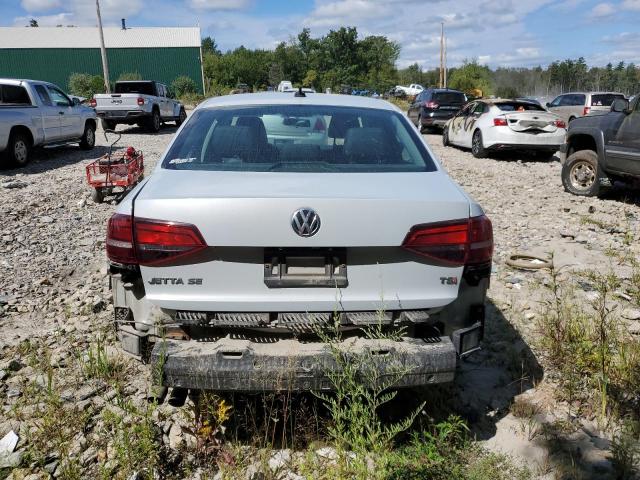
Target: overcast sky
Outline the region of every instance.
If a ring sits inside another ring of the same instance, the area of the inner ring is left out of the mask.
[[[448,36],[449,65],[453,66],[468,58],[475,58],[492,66],[526,66],[545,65],[556,59],[585,57],[588,63],[599,65],[622,60],[640,64],[640,0],[451,0],[194,0],[100,0],[104,25],[119,25],[120,18],[126,17],[128,26],[201,26],[203,36],[213,36],[222,50],[231,49],[238,46],[270,48],[308,26],[315,37],[341,26],[356,26],[361,35],[384,35],[402,45],[399,68],[417,62],[425,68],[431,68],[438,64],[440,22],[444,21]],[[69,25],[95,25],[95,0],[0,0],[0,24],[22,26],[31,18],[36,18],[41,26]]]

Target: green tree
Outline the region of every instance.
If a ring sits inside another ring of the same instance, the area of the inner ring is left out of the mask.
[[[207,54],[220,55],[221,53],[215,41],[212,37],[208,36],[203,38],[201,44],[202,51],[203,55]]]
[[[182,97],[187,94],[193,94],[197,92],[197,88],[196,84],[192,78],[183,75],[176,78],[171,84],[172,90],[176,97],[178,98]]]
[[[70,93],[81,97],[92,98],[95,94],[104,93],[105,89],[104,82],[102,77],[85,73],[72,73],[69,78],[68,84]]]
[[[477,59],[471,61],[465,60],[463,66],[452,71],[449,82],[449,87],[473,94],[475,90],[480,90],[485,96],[491,93],[491,72],[487,66],[478,65]]]

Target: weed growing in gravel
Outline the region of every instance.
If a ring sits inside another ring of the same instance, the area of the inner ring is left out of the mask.
[[[153,421],[153,413],[157,406],[155,403],[147,403],[142,406],[135,405],[130,399],[117,398],[117,408],[106,408],[102,411],[103,431],[104,439],[111,439],[112,452],[109,459],[99,466],[100,474],[103,479],[127,479],[137,472],[137,479],[155,479],[160,462],[160,447],[159,432]]]
[[[613,436],[611,447],[611,459],[617,478],[621,479],[636,478],[635,475],[640,474],[640,422],[636,420],[624,420],[621,427]]]
[[[331,418],[328,433],[337,448],[339,457],[337,472],[338,477],[375,478],[379,472],[375,465],[378,460],[391,450],[392,441],[400,433],[410,428],[418,414],[424,408],[424,403],[413,411],[407,412],[405,419],[394,423],[384,423],[380,417],[380,408],[396,397],[397,391],[392,389],[412,370],[411,366],[404,364],[401,359],[388,355],[381,359],[370,351],[355,352],[347,346],[341,334],[338,316],[334,315],[335,323],[328,331],[316,330],[320,339],[330,350],[336,368],[325,372],[334,390],[333,394],[313,393],[325,403]],[[369,338],[384,339],[385,335],[380,324],[365,336]],[[383,312],[379,312],[379,318],[382,319]]]
[[[620,279],[610,273],[587,271],[579,275],[579,279],[590,288],[585,300],[578,296],[578,287],[574,280],[562,277],[561,272],[552,268],[547,286],[548,294],[539,323],[541,342],[551,365],[559,374],[560,396],[567,400],[570,406],[579,405],[581,409],[591,408],[597,412],[601,421],[606,423],[612,415],[623,415],[628,411],[639,413],[634,403],[640,396],[640,374],[635,373],[640,369],[640,342],[620,327],[620,321],[616,314],[616,306],[613,293],[620,287]]]
[[[96,333],[93,340],[88,347],[86,353],[79,355],[82,371],[87,379],[99,379],[111,384],[121,384],[126,370],[126,363],[119,357],[110,356],[107,350],[107,341],[105,333],[96,328]]]

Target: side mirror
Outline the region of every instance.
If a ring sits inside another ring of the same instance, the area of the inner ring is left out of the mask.
[[[548,102],[545,104],[547,108],[549,108],[553,105],[549,102]]]
[[[80,105],[80,101],[77,97],[73,97],[72,100],[73,107],[74,106]]]
[[[619,113],[627,111],[629,107],[629,104],[627,100],[619,98],[615,99],[611,106],[611,111],[613,112],[617,112]]]

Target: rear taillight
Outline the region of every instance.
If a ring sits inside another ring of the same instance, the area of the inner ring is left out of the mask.
[[[95,108],[97,106],[97,102],[95,98],[91,98],[89,103],[90,105],[90,107]]]
[[[587,116],[590,112],[590,107],[586,106],[585,106],[583,110],[583,116]]]
[[[437,109],[439,108],[439,104],[433,101],[427,101],[429,102],[425,102],[424,105],[426,108],[433,109]]]
[[[467,219],[414,226],[407,235],[402,245],[403,248],[447,266],[477,265],[491,262],[493,250],[493,238],[491,221],[483,215]]]
[[[207,247],[206,243],[195,225],[167,221],[146,219],[136,219],[132,224],[131,215],[114,214],[109,221],[107,236],[107,256],[111,262],[126,265],[156,265],[175,260],[176,258],[195,253]]]
[[[137,260],[143,265],[152,265],[162,263],[186,255],[195,253],[203,249],[207,246],[198,229],[193,225],[189,224],[146,219],[136,219],[134,223],[134,234]]]
[[[140,106],[144,105],[145,101],[144,98],[140,97],[138,97],[137,100],[137,105]]]
[[[555,122],[555,126],[558,128],[566,128],[566,123],[562,120],[556,120]]]
[[[133,229],[131,215],[115,214],[109,219],[108,226],[106,244],[107,257],[111,262],[121,264],[129,265],[137,263],[133,242]]]
[[[508,124],[507,119],[505,118],[494,118],[493,122],[494,124],[494,126],[507,126]]]

